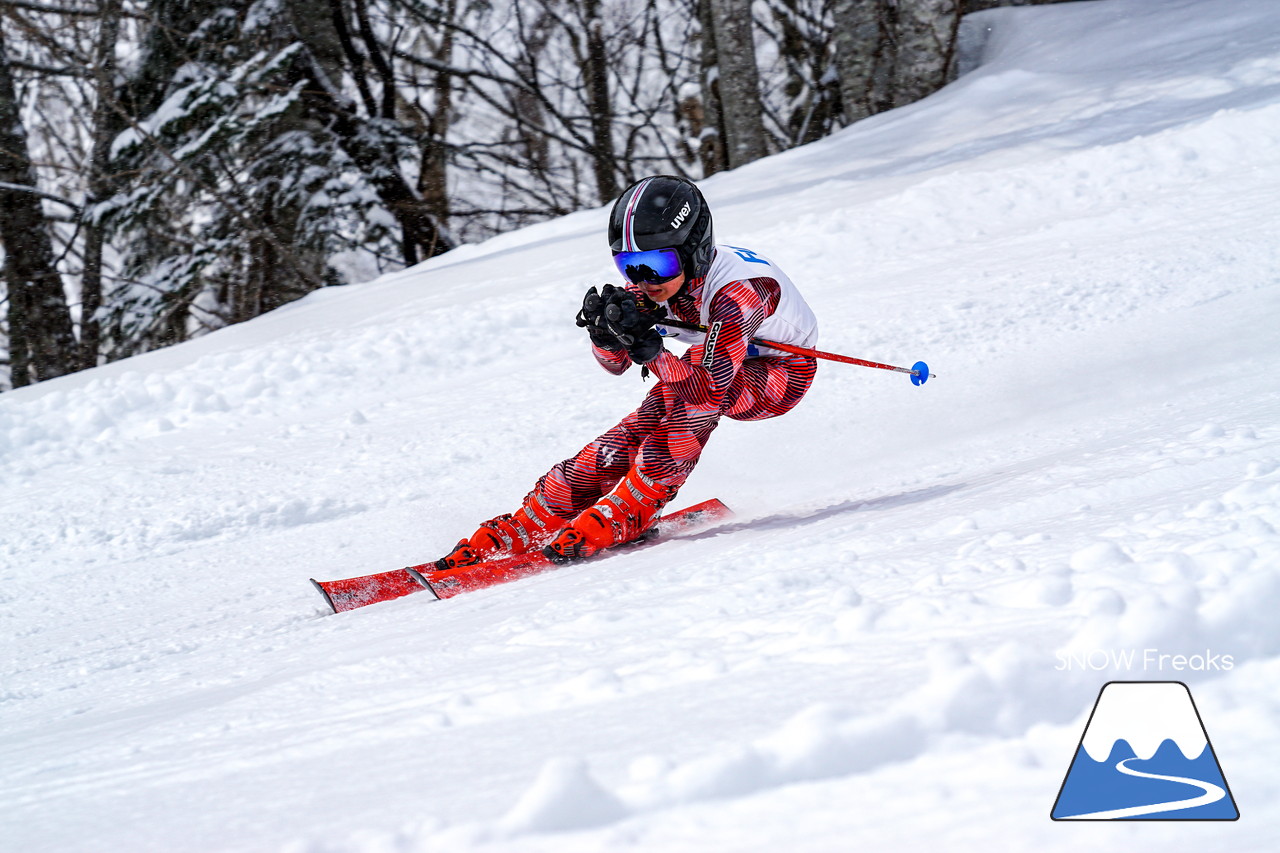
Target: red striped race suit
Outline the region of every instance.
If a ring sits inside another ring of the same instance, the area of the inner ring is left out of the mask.
[[[615,486],[634,464],[644,476],[675,489],[684,483],[696,465],[708,439],[722,417],[743,421],[761,420],[785,414],[797,404],[810,387],[816,372],[816,359],[763,348],[750,343],[753,336],[808,347],[816,345],[817,321],[793,284],[770,260],[750,250],[720,245],[706,276],[691,281],[665,305],[669,316],[716,329],[714,343],[711,334],[680,332],[658,328],[664,335],[692,341],[692,346],[680,357],[664,349],[648,366],[660,380],[650,389],[640,407],[573,456],[559,463],[539,479],[532,493],[559,517],[572,519]],[[621,374],[633,365],[626,352],[593,348],[596,359],[610,373]]]

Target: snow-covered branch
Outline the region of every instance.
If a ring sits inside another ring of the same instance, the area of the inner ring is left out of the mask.
[[[27,193],[61,204],[78,213],[81,211],[81,207],[75,203],[60,196],[40,190],[31,186],[20,184],[0,182],[0,190]]]

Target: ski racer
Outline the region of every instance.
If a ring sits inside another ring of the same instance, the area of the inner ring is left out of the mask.
[[[754,336],[806,347],[816,345],[818,321],[788,276],[771,261],[750,249],[714,244],[710,210],[696,185],[683,178],[661,175],[643,178],[625,190],[611,209],[607,238],[625,285],[589,288],[575,322],[588,332],[597,362],[616,376],[638,363],[659,377],[637,410],[541,477],[515,513],[488,520],[435,564],[443,570],[539,549],[555,563],[579,559],[643,535],[693,471],[706,443],[722,417],[745,421],[773,418],[791,410],[808,391],[816,372],[816,359],[767,349],[750,342]],[[662,319],[670,317],[708,327],[706,333],[663,328]],[[664,335],[692,344],[681,357],[665,350]]]

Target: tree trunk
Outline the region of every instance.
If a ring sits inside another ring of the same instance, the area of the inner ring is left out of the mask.
[[[898,0],[898,44],[894,76],[893,95],[894,106],[902,106],[919,100],[938,90],[946,84],[960,19],[959,0]]]
[[[725,145],[725,134],[723,112],[721,104],[719,81],[720,75],[714,21],[715,17],[711,0],[696,0],[700,34],[700,75],[702,102],[701,107],[701,125],[699,135],[699,156],[705,177],[729,169]]]
[[[13,388],[67,374],[75,369],[76,347],[70,311],[55,263],[52,242],[38,196],[30,192],[0,189],[0,238],[6,253],[5,271],[9,292],[9,321],[11,341],[11,374]],[[9,68],[3,25],[0,25],[0,183],[36,188],[37,183],[20,114],[15,84]]]
[[[8,349],[11,387],[16,388],[31,384],[30,366],[31,358],[29,342],[27,336],[28,313],[26,309],[26,301],[22,297],[22,286],[7,256],[3,268],[5,286],[7,290],[7,299]],[[0,195],[0,203],[4,197]]]
[[[583,16],[586,26],[586,54],[582,71],[586,86],[592,135],[592,163],[600,204],[608,203],[618,195],[617,162],[613,139],[613,107],[608,84],[608,58],[605,47],[599,0],[584,0]]]
[[[452,118],[453,100],[453,75],[441,70],[435,76],[434,90],[436,97],[434,108],[425,131],[425,138],[421,145],[421,159],[418,189],[423,200],[438,222],[446,222],[451,214],[451,207],[447,190],[447,137]],[[454,46],[454,30],[446,27],[440,35],[440,42],[434,57],[439,62],[446,65],[452,63]],[[442,13],[449,22],[455,21],[457,0],[447,0]]]
[[[876,91],[877,69],[884,60],[886,48],[891,47],[884,24],[885,0],[836,0],[833,8],[835,57],[845,118],[847,123],[852,123],[881,111]]]
[[[526,171],[539,182],[547,181],[551,166],[549,138],[541,129],[546,126],[546,109],[536,93],[525,87],[516,87],[510,95],[513,112],[522,118],[522,122],[511,129],[519,158],[523,157]],[[546,9],[539,4],[533,11],[532,21],[520,31],[521,50],[511,61],[518,77],[530,87],[541,86],[538,69],[542,55],[550,39],[554,21]]]
[[[750,0],[710,0],[719,72],[719,91],[727,136],[725,143],[729,168],[735,168],[763,157],[768,153],[759,88],[759,75],[755,57],[753,21]]]
[[[116,68],[115,53],[119,30],[122,0],[101,0],[93,77],[96,100],[93,119],[93,137],[88,178],[88,197],[84,205],[85,256],[82,281],[80,336],[78,364],[79,370],[97,366],[101,337],[101,321],[97,315],[102,303],[102,268],[104,237],[102,230],[94,219],[93,205],[111,196],[113,189],[109,173],[110,148],[112,141],[123,126],[117,110],[113,108]]]

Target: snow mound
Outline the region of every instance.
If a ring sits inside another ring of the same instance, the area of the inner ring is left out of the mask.
[[[499,827],[507,833],[550,832],[581,829],[614,822],[624,817],[628,812],[621,802],[599,785],[589,772],[585,760],[563,758],[550,761],[543,767],[534,783],[498,823]]]

